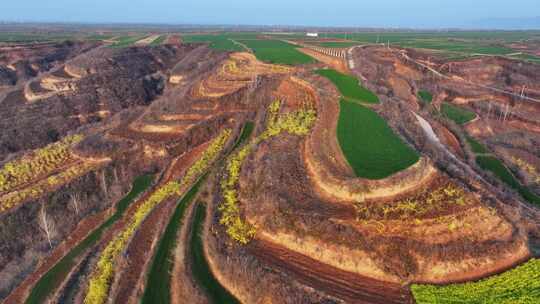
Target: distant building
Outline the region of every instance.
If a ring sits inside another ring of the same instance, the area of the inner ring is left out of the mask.
[[[318,37],[318,33],[314,32],[308,32],[306,35],[306,36],[311,37]]]

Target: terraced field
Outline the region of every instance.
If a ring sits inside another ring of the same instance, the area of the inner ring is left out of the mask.
[[[187,192],[177,204],[177,206],[157,246],[157,249],[152,262],[152,265],[148,273],[147,284],[141,302],[143,304],[160,303],[167,304],[171,302],[171,295],[170,291],[171,285],[171,272],[173,267],[174,251],[176,246],[176,242],[179,229],[185,220],[184,217],[186,210],[192,202],[205,178],[202,178]]]
[[[472,120],[477,116],[474,112],[468,110],[461,107],[456,106],[446,102],[444,102],[441,106],[441,112],[443,115],[457,123],[457,124],[462,125]]]
[[[257,58],[262,61],[276,64],[295,65],[312,63],[316,61],[309,56],[298,51],[295,46],[283,41],[277,40],[238,40],[252,50]]]
[[[421,101],[427,104],[429,104],[431,103],[433,99],[433,96],[429,91],[421,90],[418,92],[418,96],[419,96]]]
[[[230,292],[221,285],[213,275],[205,256],[203,246],[202,231],[206,214],[206,206],[203,204],[198,204],[194,215],[189,254],[192,262],[192,272],[195,280],[208,296],[211,303],[222,303],[233,304],[240,303]]]
[[[244,51],[243,47],[233,42],[233,37],[225,34],[209,34],[207,35],[183,35],[182,38],[185,43],[210,43],[210,47],[217,50],[237,52]]]
[[[411,166],[419,160],[419,155],[399,138],[379,115],[373,111],[359,104],[342,99],[340,102],[340,113],[337,132],[338,139],[344,154],[357,176],[372,179],[382,179]]]
[[[540,205],[540,197],[535,194],[526,187],[521,184],[513,175],[510,171],[500,160],[495,157],[491,156],[477,156],[476,161],[481,168],[490,172],[491,172],[506,184],[515,190],[525,199],[532,204]]]
[[[333,82],[336,86],[344,98],[351,100],[357,101],[370,104],[375,104],[379,103],[378,97],[370,91],[361,85],[359,81],[356,77],[340,73],[332,69],[321,69],[316,71],[316,73],[327,78]]]
[[[534,49],[534,33],[458,33],[401,32],[331,33],[308,39],[303,32],[233,32],[185,29],[185,33],[145,28],[141,32],[123,29],[79,34],[94,42],[1,46],[7,52],[0,60],[0,102],[2,118],[0,177],[0,302],[7,304],[32,303],[172,303],[360,303],[365,304],[458,303],[540,303],[539,222],[540,157],[536,154],[539,106],[530,100],[540,98],[539,67],[485,54],[505,54],[507,47]],[[16,98],[12,95],[45,90],[52,80],[68,81],[74,88],[41,99]],[[360,43],[371,44],[344,50],[313,49],[306,44],[343,49]],[[511,114],[505,122],[498,118],[504,105]],[[465,75],[474,75],[482,85],[462,81]],[[372,43],[393,40],[385,47]],[[446,55],[465,56],[458,62]],[[527,98],[512,93],[522,89]],[[436,111],[444,95],[448,100]],[[396,48],[414,44],[415,49]]]

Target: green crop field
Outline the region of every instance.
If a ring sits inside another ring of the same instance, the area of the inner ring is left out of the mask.
[[[382,179],[409,167],[418,161],[419,157],[418,153],[403,142],[377,113],[357,103],[342,99],[340,102],[340,113],[337,132],[339,142],[344,154],[357,176],[372,179]]]
[[[204,178],[203,177],[187,192],[179,202],[158,244],[158,248],[154,257],[148,276],[148,282],[141,300],[140,304],[155,303],[167,304],[171,302],[170,296],[171,280],[171,273],[173,266],[174,256],[179,230],[184,221],[184,215],[197,193]]]
[[[540,205],[540,197],[535,194],[526,187],[519,183],[519,181],[515,178],[507,167],[498,159],[492,156],[477,156],[476,161],[479,166],[483,169],[491,172],[509,186],[515,190],[526,200],[532,204]]]
[[[473,282],[443,286],[413,284],[411,287],[412,292],[417,303],[422,304],[440,303],[438,304],[462,303],[481,304],[479,303],[494,304],[510,303],[533,304],[540,303],[540,259],[532,259],[526,263],[513,269],[477,282]]]
[[[379,103],[379,100],[377,96],[369,90],[360,85],[359,81],[356,77],[343,74],[332,69],[321,69],[316,71],[316,73],[327,78],[333,82],[336,86],[342,95],[347,99],[368,103],[373,104]]]
[[[456,32],[385,32],[353,33],[323,33],[321,37],[327,37],[343,39],[363,44],[384,43],[388,43],[402,47],[426,49],[440,52],[443,56],[457,60],[463,59],[473,55],[500,55],[507,56],[517,52],[508,46],[511,43],[526,40],[540,38],[540,32],[536,31],[505,31],[501,32],[473,31],[468,32],[458,31]],[[519,59],[531,62],[540,62],[540,57],[524,54],[522,55],[512,55],[511,58]]]
[[[196,207],[193,222],[189,252],[191,263],[191,269],[195,280],[204,291],[209,298],[210,303],[219,303],[234,304],[239,302],[228,290],[224,288],[214,276],[211,271],[205,256],[204,252],[202,235],[205,216],[206,206],[200,202]]]
[[[481,144],[476,140],[473,138],[469,136],[466,136],[466,139],[471,148],[474,153],[478,154],[482,154],[489,153],[489,151]]]
[[[219,50],[230,51],[245,51],[242,47],[234,43],[231,38],[224,34],[208,34],[206,35],[183,35],[182,39],[184,43],[209,43],[211,48]]]
[[[431,103],[433,99],[433,95],[428,91],[424,90],[420,90],[418,93],[418,97],[419,96],[421,101],[427,104],[429,104]]]
[[[452,120],[457,123],[457,124],[462,125],[472,120],[476,117],[475,113],[466,109],[456,106],[446,102],[444,102],[441,107],[441,111],[444,116]]]
[[[271,63],[280,64],[292,65],[312,63],[316,61],[311,57],[298,51],[295,46],[285,42],[277,40],[240,40],[238,41],[244,44],[251,49],[252,49],[255,55],[259,60]]]

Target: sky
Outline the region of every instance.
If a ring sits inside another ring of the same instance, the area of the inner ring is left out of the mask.
[[[496,23],[499,18],[508,18],[517,23],[523,18],[540,17],[540,0],[368,0],[266,0],[115,0],[2,0],[0,12],[0,21],[27,22],[31,21],[44,22],[134,23],[196,24],[289,25],[324,26],[388,27],[436,28],[468,26],[486,20]]]

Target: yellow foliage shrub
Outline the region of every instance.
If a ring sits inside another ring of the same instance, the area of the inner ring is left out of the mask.
[[[66,137],[60,141],[36,150],[29,154],[19,159],[14,160],[7,163],[0,169],[0,192],[9,192],[10,190],[35,178],[46,174],[54,170],[62,165],[71,158],[71,154],[70,150],[71,146],[79,142],[83,139],[83,135],[75,135]]]
[[[223,201],[218,208],[221,213],[220,223],[226,227],[227,234],[234,240],[241,244],[247,244],[255,236],[256,230],[254,226],[248,223],[241,218],[237,188],[242,164],[257,144],[262,141],[278,135],[284,132],[288,132],[289,134],[302,136],[308,134],[316,118],[316,110],[307,107],[301,110],[291,113],[280,115],[279,112],[281,105],[280,101],[276,100],[271,103],[268,108],[268,118],[267,129],[261,134],[245,146],[241,148],[228,159],[226,166],[226,178],[221,182],[221,186],[223,197]]]

